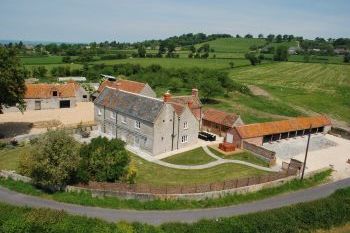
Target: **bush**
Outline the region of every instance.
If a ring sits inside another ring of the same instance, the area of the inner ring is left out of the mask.
[[[130,162],[130,158],[127,152],[124,147],[125,143],[119,139],[115,139],[109,140],[106,138],[99,137],[91,140],[91,144],[86,144],[82,146],[80,152],[81,158],[81,162],[79,168],[78,176],[78,180],[82,182],[87,182],[91,180],[96,181],[103,181],[112,182],[120,180],[128,174],[128,166]]]
[[[33,179],[33,183],[47,190],[52,191],[60,190],[66,185],[71,183],[76,173],[80,161],[79,154],[79,144],[66,132],[62,130],[57,130],[55,131],[49,131],[38,139],[38,140],[28,152],[20,159],[20,172],[23,174],[28,175]]]
[[[2,141],[0,141],[0,149],[2,149],[6,147],[7,143]]]

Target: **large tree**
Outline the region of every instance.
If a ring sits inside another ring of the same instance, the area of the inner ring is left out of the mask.
[[[279,46],[276,50],[276,51],[273,58],[274,58],[275,61],[287,61],[288,59],[288,47],[286,46]]]
[[[25,103],[23,99],[26,89],[25,84],[26,70],[21,66],[20,61],[16,54],[16,50],[13,48],[8,48],[0,47],[0,113],[2,113],[2,107],[15,106],[17,103],[17,107],[22,111],[23,111],[25,107]]]

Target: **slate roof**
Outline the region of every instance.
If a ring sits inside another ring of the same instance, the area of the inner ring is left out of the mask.
[[[239,117],[239,116],[233,113],[229,113],[221,111],[214,109],[209,108],[209,109],[204,110],[203,115],[203,120],[206,120],[212,122],[229,127],[233,127],[233,125]]]
[[[106,86],[114,88],[117,88],[117,84],[119,84],[119,85],[118,89],[123,90],[129,92],[136,93],[140,94],[146,85],[147,84],[139,82],[127,80],[119,80],[115,81],[105,80],[106,81],[102,82],[98,89],[98,92],[102,92],[102,91]]]
[[[27,99],[46,99],[51,98],[53,97],[52,93],[53,91],[57,91],[58,93],[58,97],[64,98],[75,97],[77,89],[79,89],[79,84],[78,84],[74,82],[68,82],[70,83],[60,84],[26,84],[26,90],[24,98]]]
[[[313,117],[298,117],[293,119],[287,120],[278,121],[262,123],[258,123],[240,126],[234,127],[237,131],[241,138],[249,138],[260,137],[262,136],[276,134],[300,130],[309,129],[311,123],[313,128],[321,127],[331,125],[330,119],[325,116],[315,116]]]
[[[117,111],[133,117],[144,121],[153,123],[156,119],[163,107],[164,103],[162,100],[157,99],[133,93],[115,89],[107,87],[103,89],[99,96],[95,99],[94,103],[98,105],[104,106],[111,109],[117,110]]]

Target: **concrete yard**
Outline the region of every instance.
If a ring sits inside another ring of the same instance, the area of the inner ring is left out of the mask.
[[[92,102],[81,102],[76,105],[78,106],[72,108],[54,109],[31,111],[26,111],[22,114],[21,112],[11,112],[3,114],[0,114],[0,132],[6,136],[13,136],[23,134],[39,132],[46,128],[44,124],[40,123],[32,128],[31,123],[44,122],[50,122],[54,121],[62,124],[66,126],[78,124],[81,122],[94,122],[94,108]]]
[[[332,167],[335,171],[333,175],[335,179],[340,179],[350,177],[350,164],[346,162],[350,157],[350,141],[345,139],[328,134],[326,135],[319,134],[311,136],[310,144],[310,148],[306,165],[306,173],[318,170],[327,167]],[[283,140],[271,144],[267,143],[263,146],[276,152],[277,160],[277,164],[281,164],[282,161],[289,162],[291,157],[303,162],[304,160],[307,141],[307,136],[303,137],[299,137],[295,139]]]

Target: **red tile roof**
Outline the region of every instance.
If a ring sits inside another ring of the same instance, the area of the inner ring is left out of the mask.
[[[97,91],[100,93],[102,92],[102,91],[106,86],[114,88],[117,88],[117,85],[119,89],[122,90],[138,94],[141,93],[144,88],[146,84],[144,83],[134,81],[126,80],[120,80],[114,81],[104,80],[106,81],[102,82]]]
[[[59,84],[26,84],[26,92],[24,98],[27,99],[47,99],[53,97],[53,91],[57,91],[58,93],[58,97],[64,98],[75,97],[77,88],[79,88],[79,84],[70,82],[71,83]]]
[[[191,95],[187,95],[189,96],[172,96],[169,102],[175,103],[183,105],[188,105],[189,102],[192,102],[190,109],[194,115],[197,119],[200,119],[200,115],[201,110],[200,109],[202,104],[201,103],[198,97]]]
[[[211,109],[205,109],[203,112],[203,120],[206,120],[212,122],[229,127],[233,127],[233,125],[239,117],[239,116],[233,113],[229,113],[209,108]]]
[[[294,131],[308,129],[311,124],[313,128],[326,126],[331,124],[330,119],[325,116],[316,116],[312,117],[298,117],[293,119],[287,120],[278,121],[262,123],[258,123],[240,126],[234,127],[237,131],[241,138],[250,138],[259,137],[267,135],[277,134],[281,133]]]
[[[185,106],[177,103],[170,103],[174,109],[177,115],[180,116],[185,108]]]

